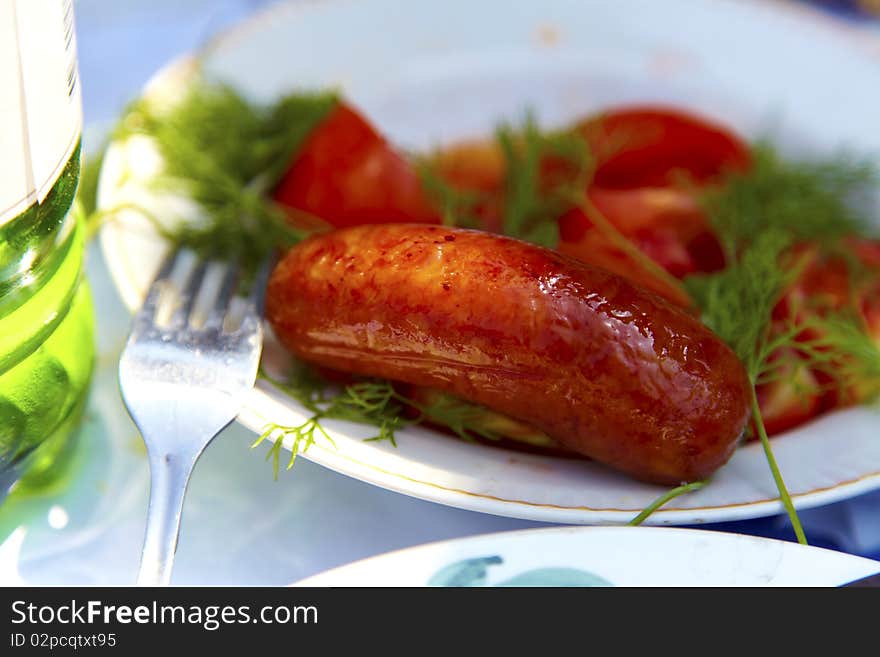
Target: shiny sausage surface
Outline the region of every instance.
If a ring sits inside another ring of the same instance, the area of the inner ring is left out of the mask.
[[[672,485],[707,477],[731,457],[748,419],[749,381],[737,357],[719,338],[692,316],[620,277],[531,244],[484,232],[415,224],[390,224],[351,227],[311,238],[294,247],[277,266],[270,279],[266,300],[266,314],[278,338],[298,357],[326,367],[440,389],[534,425],[570,449],[643,480]]]

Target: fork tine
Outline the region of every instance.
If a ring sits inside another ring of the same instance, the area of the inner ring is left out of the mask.
[[[247,293],[241,300],[242,304],[238,308],[240,316],[239,325],[233,329],[233,333],[240,336],[251,335],[258,330],[262,323],[263,303],[267,281],[271,268],[271,263],[270,259],[265,259],[260,265],[254,275]]]
[[[268,279],[272,269],[272,260],[266,257],[260,265],[255,274],[250,289],[246,298],[247,302],[253,305],[254,310],[259,314],[262,314],[262,308]]]
[[[225,273],[219,290],[207,314],[204,328],[209,329],[219,329],[222,325],[233,295],[237,288],[240,276],[239,266],[235,265],[229,267]]]
[[[164,280],[167,280],[181,255],[181,251],[178,249],[167,254],[154,277],[143,304],[137,314],[137,318],[141,320],[148,320],[152,321],[156,314],[157,306],[162,294],[162,286],[157,284]]]
[[[186,324],[190,317],[204,279],[208,264],[205,260],[198,262],[194,269],[183,283],[179,293],[180,303],[172,314],[169,323],[169,328],[181,328]]]

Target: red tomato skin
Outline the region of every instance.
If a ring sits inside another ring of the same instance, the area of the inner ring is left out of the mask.
[[[771,384],[757,391],[762,412],[762,419],[769,438],[802,425],[816,417],[823,409],[823,396],[808,394],[794,390],[789,384]],[[755,439],[756,435],[753,430],[751,436]]]
[[[624,278],[682,308],[688,308],[691,304],[689,297],[679,289],[666,280],[658,276],[632,255],[619,248],[592,226],[576,241],[565,240],[565,227],[569,221],[579,222],[583,216],[579,210],[575,209],[562,218],[561,224],[563,236],[557,248],[559,252],[587,264],[603,268]],[[664,249],[667,245],[656,243],[657,248]],[[639,248],[644,248],[644,245],[633,242]],[[647,254],[656,259],[657,253]]]
[[[773,436],[802,425],[823,411],[825,396],[822,391],[823,383],[818,375],[805,366],[794,349],[785,348],[774,354],[773,358],[787,358],[791,363],[785,367],[785,375],[778,380],[757,386],[755,390],[764,426],[768,436]],[[752,438],[758,438],[753,425]]]
[[[880,241],[852,237],[842,242],[852,257],[864,267],[855,281],[848,261],[837,254],[823,255],[816,245],[800,245],[793,250],[794,261],[801,270],[775,307],[772,317],[782,331],[788,321],[807,322],[811,319],[837,313],[856,313],[870,338],[880,347]],[[802,374],[810,385],[804,386],[802,381],[797,391],[789,384],[786,390],[779,383],[758,392],[767,430],[771,435],[802,424],[823,413],[861,403],[872,397],[877,388],[877,381],[844,376],[842,359],[839,370],[833,361]],[[804,330],[796,337],[799,343],[823,338],[821,328],[814,327]],[[815,392],[808,390],[811,385]]]
[[[428,198],[415,168],[365,119],[350,105],[341,102],[308,137],[289,168],[275,189],[274,198],[279,204],[317,216],[337,228],[361,224],[412,222],[439,223],[440,217]]]
[[[589,201],[618,231],[645,254],[674,276],[679,278],[698,271],[712,271],[723,266],[723,257],[715,239],[707,228],[705,217],[691,195],[685,191],[671,188],[639,188],[628,190],[613,190],[591,187],[588,192]],[[592,235],[597,229],[580,209],[573,209],[560,219],[560,250],[588,257],[587,244],[595,244],[596,236]]]
[[[716,184],[728,173],[749,169],[751,157],[748,145],[731,131],[696,114],[662,106],[634,106],[614,109],[577,124],[597,160],[597,168],[588,192],[589,199],[598,211],[638,248],[674,276],[680,278],[691,273],[716,271],[724,266],[724,256],[695,195],[708,186]],[[560,250],[583,258],[595,249],[594,225],[582,212],[574,211],[562,218],[560,226],[561,239]],[[642,284],[646,284],[643,271],[636,271]],[[658,284],[647,285],[657,292]]]
[[[585,136],[598,164],[593,183],[600,187],[614,189],[640,187],[663,187],[676,186],[684,174],[692,183],[703,184],[716,180],[719,176],[732,171],[745,171],[750,167],[751,157],[748,145],[730,130],[700,115],[677,108],[655,105],[614,108],[580,123],[578,127]]]

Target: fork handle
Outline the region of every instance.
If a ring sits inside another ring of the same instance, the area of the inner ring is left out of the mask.
[[[150,453],[151,488],[146,528],[140,567],[137,579],[137,586],[167,586],[170,582],[174,558],[177,546],[181,518],[186,488],[196,461],[192,456],[169,453],[161,453],[154,455]]]

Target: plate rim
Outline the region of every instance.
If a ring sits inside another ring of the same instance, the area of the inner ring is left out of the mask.
[[[390,490],[425,500],[467,510],[519,519],[571,525],[600,525],[617,526],[628,523],[639,513],[640,509],[597,508],[586,506],[566,506],[504,498],[471,491],[457,489],[418,479],[403,473],[391,471],[359,460],[341,451],[329,449],[317,442],[307,451],[298,455],[341,474]],[[784,513],[784,507],[778,496],[750,502],[698,507],[658,509],[641,524],[648,526],[695,525],[751,519]],[[863,475],[853,480],[799,494],[791,494],[791,498],[797,510],[804,510],[843,500],[880,487],[880,471]],[[258,435],[269,421],[248,406],[236,420]],[[353,464],[358,470],[367,469],[374,474],[372,478],[340,465],[340,460]],[[331,429],[329,433],[335,438],[344,434]],[[443,491],[433,495],[428,491]],[[500,511],[499,505],[508,511]]]
[[[351,456],[317,443],[297,455],[333,471],[382,488],[419,499],[461,509],[505,517],[564,524],[571,527],[590,525],[622,526],[638,514],[640,510],[559,505],[505,498],[443,486],[357,460]],[[238,22],[219,31],[197,48],[172,58],[150,76],[142,91],[171,78],[179,71],[193,67],[200,58],[274,19],[281,13],[295,13],[322,5],[344,4],[347,0],[283,0],[260,9]],[[723,0],[731,5],[746,4],[756,8],[785,13],[827,30],[832,37],[865,54],[880,58],[880,35],[815,7],[790,0]],[[781,514],[785,509],[778,496],[754,501],[685,508],[665,507],[657,510],[642,523],[646,526],[696,525],[750,519]],[[827,487],[790,495],[795,508],[800,511],[848,499],[880,488],[880,469]],[[129,273],[120,274],[125,268],[120,259],[108,257],[110,233],[102,227],[99,234],[101,249],[114,286],[128,311],[132,312],[139,306],[141,295]],[[268,421],[255,410],[251,395],[235,421],[259,436]],[[269,393],[260,390],[259,381],[252,393],[271,401]],[[99,179],[98,196],[99,200],[107,167],[102,166]],[[356,465],[357,473],[342,465],[343,460]],[[345,434],[330,430],[331,436]]]

